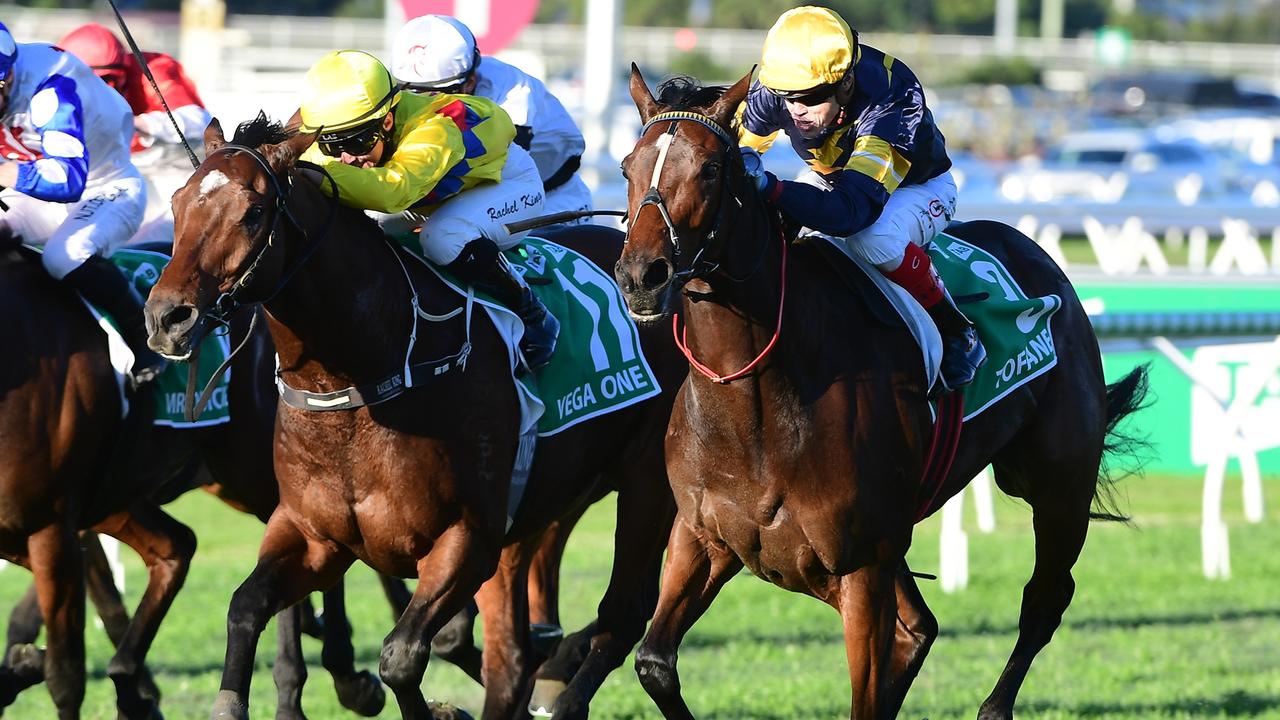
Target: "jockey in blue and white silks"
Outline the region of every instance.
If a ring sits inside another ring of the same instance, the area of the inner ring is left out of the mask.
[[[77,58],[53,46],[39,43],[16,43],[7,28],[0,23],[0,187],[0,198],[6,205],[0,223],[29,243],[44,244],[43,263],[50,275],[65,282],[115,318],[134,356],[133,379],[136,384],[152,379],[163,366],[163,360],[147,347],[140,298],[115,266],[105,259],[136,232],[142,221],[146,198],[144,179],[129,158],[134,129],[133,116],[127,102]]]

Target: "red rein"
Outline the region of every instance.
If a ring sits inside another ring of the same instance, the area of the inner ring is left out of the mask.
[[[687,328],[680,330],[678,313],[673,313],[673,335],[676,343],[693,368],[714,382],[724,384],[743,377],[759,365],[771,351],[779,338],[782,326],[786,293],[787,243],[785,235],[780,231],[779,235],[782,242],[782,251],[780,277],[781,286],[776,328],[770,341],[757,357],[740,370],[724,376],[719,375],[696,359],[687,345]]]

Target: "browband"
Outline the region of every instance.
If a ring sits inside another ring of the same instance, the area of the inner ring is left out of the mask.
[[[686,111],[667,111],[654,116],[647,121],[641,131],[641,136],[652,126],[661,122],[671,122],[683,120],[695,122],[711,130],[725,142],[727,146],[734,147],[738,145],[737,140],[728,131],[715,121],[703,114]]]

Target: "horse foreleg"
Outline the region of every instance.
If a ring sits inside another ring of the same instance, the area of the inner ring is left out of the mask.
[[[322,652],[322,663],[333,679],[340,703],[346,708],[362,716],[371,717],[378,715],[384,706],[386,697],[379,679],[369,671],[356,671],[351,627],[345,607],[345,583],[341,580],[324,592],[324,640]]]
[[[671,535],[671,527],[676,505],[665,482],[665,462],[661,455],[654,453],[651,463],[631,465],[618,493],[613,565],[609,583],[598,607],[595,633],[590,639],[589,650],[564,690],[555,700],[552,712],[555,718],[586,718],[590,701],[611,672],[622,664],[641,637],[658,601],[658,585],[664,548]]]
[[[34,582],[27,590],[11,611],[7,631],[5,653],[6,659],[14,647],[33,643],[39,638],[40,629],[44,626]]]
[[[523,716],[521,705],[526,699],[526,690],[532,673],[527,600],[527,578],[528,564],[536,546],[536,541],[513,544],[504,548],[496,572],[481,587],[476,599],[484,621],[483,682],[486,691],[483,717],[504,718]]]
[[[904,563],[897,575],[897,617],[890,679],[884,714],[891,717],[896,715],[901,706],[912,683],[917,676],[938,633],[937,620],[927,606],[910,571]]]
[[[44,677],[60,720],[78,719],[85,692],[85,647],[84,642],[85,592],[79,544],[74,530],[60,525],[51,525],[28,537],[28,554],[36,585],[38,601],[47,631],[47,650],[44,657]]]
[[[140,682],[144,659],[163,619],[185,579],[196,545],[194,532],[155,506],[138,505],[128,512],[112,516],[95,528],[116,537],[139,554],[148,570],[148,581],[141,600],[107,667],[107,673],[116,686],[118,711],[122,718],[147,718],[157,714],[155,701],[142,696]]]
[[[303,620],[302,615],[307,611],[304,603],[299,602],[276,613],[277,643],[277,652],[272,674],[277,690],[277,701],[276,720],[306,720],[301,705],[301,698],[307,677],[306,666],[301,647]]]
[[[0,671],[0,712],[15,700],[17,695],[24,690],[43,681],[44,652],[34,645],[44,624],[34,582],[12,610],[7,631],[7,641]]]
[[[459,523],[439,535],[430,551],[417,562],[418,583],[413,598],[384,642],[380,658],[379,672],[383,682],[394,691],[403,719],[414,720],[434,717],[420,688],[430,655],[430,640],[444,624],[466,605],[482,583],[492,575],[501,550],[496,544],[486,545],[478,529]]]
[[[253,571],[233,594],[228,612],[227,629],[227,647],[220,690],[215,699],[211,715],[215,719],[247,720],[250,688],[258,639],[268,620],[279,611],[296,603],[309,593],[335,584],[352,562],[351,556],[329,543],[308,541],[282,511],[271,516],[259,553],[259,560]]]
[[[647,634],[636,652],[635,667],[643,687],[657,705],[665,718],[694,718],[681,695],[677,664],[678,648],[685,634],[709,607],[721,588],[742,568],[742,561],[725,547],[704,542],[683,517],[677,516],[671,532],[656,611]]]
[[[80,534],[81,545],[84,556],[86,585],[87,591],[113,647],[118,648],[125,638],[130,622],[130,618],[97,533],[87,531]],[[161,694],[145,664],[140,664],[137,672],[138,692],[144,698],[157,704],[161,699]]]
[[[902,563],[900,558],[868,565],[839,578],[838,607],[843,620],[847,659],[851,682],[852,701],[850,717],[854,720],[877,720],[896,716],[888,701],[893,669],[892,663],[895,639],[897,597],[895,591],[895,573]]]

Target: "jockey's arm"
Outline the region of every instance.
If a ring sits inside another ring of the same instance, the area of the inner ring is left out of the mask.
[[[436,115],[406,132],[398,139],[394,154],[379,166],[368,168],[353,167],[325,155],[314,145],[304,154],[303,159],[322,165],[328,170],[340,189],[344,203],[358,208],[386,213],[399,213],[423,200],[442,179],[451,174],[466,173],[465,150],[462,136],[453,123],[443,116]]]
[[[202,141],[204,130],[208,125],[212,117],[208,109],[196,104],[171,108],[174,119],[183,130],[180,138],[174,124],[163,110],[153,111],[134,116],[135,129],[141,134],[165,143],[176,144],[185,139],[189,142],[197,143]]]
[[[845,169],[826,176],[830,190],[799,182],[779,180],[770,173],[763,195],[789,216],[818,231],[838,237],[848,237],[870,226],[879,216],[890,195],[885,186],[875,179],[851,169]]]
[[[181,135],[164,110],[164,106],[148,92],[148,108],[146,112],[135,115],[135,127],[141,135],[166,143],[177,144],[184,138],[190,142],[200,142],[211,117],[200,98],[193,82],[185,73],[178,61],[166,54],[148,54],[148,67],[164,99],[181,129]],[[149,88],[149,83],[143,78],[137,78]]]
[[[38,97],[51,92],[56,103],[41,102],[53,107],[52,113],[42,112],[36,129],[40,133],[43,157],[30,162],[8,162],[0,167],[0,184],[41,200],[64,203],[77,202],[84,192],[89,168],[83,124],[83,107],[72,80],[62,75],[53,75],[39,85],[33,96]]]

